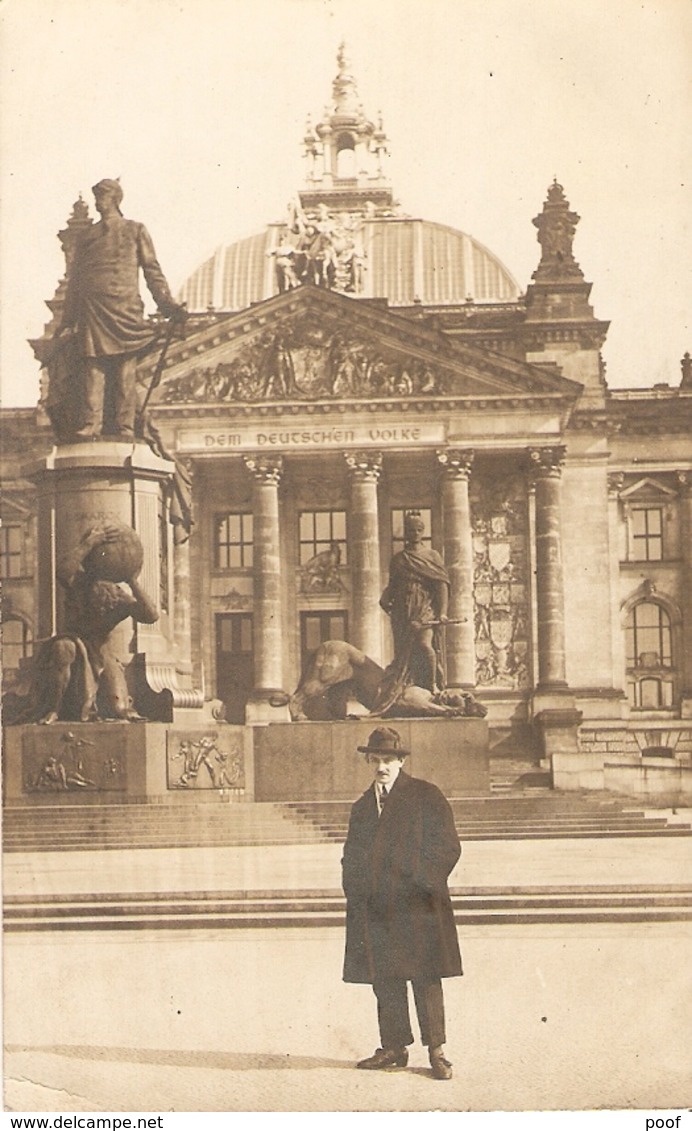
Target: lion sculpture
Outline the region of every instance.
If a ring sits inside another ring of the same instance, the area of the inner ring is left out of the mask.
[[[289,700],[289,709],[293,720],[336,720],[348,718],[348,703],[354,699],[374,715],[378,714],[378,701],[382,698],[386,680],[385,670],[363,652],[344,640],[330,640],[322,643],[310,657],[297,688]],[[411,685],[406,687],[382,713],[382,717],[485,717],[487,709],[468,693],[453,691],[432,692],[419,686]]]

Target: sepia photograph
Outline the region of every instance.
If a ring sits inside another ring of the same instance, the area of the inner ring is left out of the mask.
[[[3,1111],[13,1113],[130,1113],[132,1127],[163,1127],[181,1113],[452,1113],[509,1126],[525,1113],[639,1113],[637,1128],[670,1127],[692,1103],[692,408],[692,6],[683,0],[38,0],[4,0],[0,7],[0,566],[2,582]]]

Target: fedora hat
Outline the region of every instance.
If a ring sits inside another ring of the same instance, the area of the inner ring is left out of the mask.
[[[373,730],[369,736],[367,744],[357,747],[358,751],[367,754],[390,754],[403,759],[411,753],[402,747],[400,733],[393,728],[382,726]]]

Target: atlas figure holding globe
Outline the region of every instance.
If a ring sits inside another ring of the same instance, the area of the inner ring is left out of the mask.
[[[47,640],[37,654],[32,675],[32,686],[18,721],[32,721],[48,724],[61,720],[88,722],[104,717],[131,721],[139,718],[129,694],[123,664],[112,645],[111,634],[120,623],[131,617],[137,622],[151,624],[158,619],[157,610],[137,581],[143,560],[142,545],[135,531],[121,524],[104,522],[87,530],[79,542],[59,563],[56,574],[66,592],[64,617],[65,631]]]

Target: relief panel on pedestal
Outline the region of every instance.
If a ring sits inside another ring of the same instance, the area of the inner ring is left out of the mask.
[[[56,725],[48,728],[33,728],[22,736],[22,792],[28,794],[53,794],[61,796],[67,793],[89,793],[109,791],[125,792],[127,788],[127,770],[122,730],[90,726],[89,731],[93,738],[86,739],[83,726],[79,728],[79,734]]]
[[[217,731],[171,731],[167,735],[167,780],[169,789],[190,791],[203,789],[243,793],[245,786],[245,770],[242,740],[237,734],[221,734]]]

